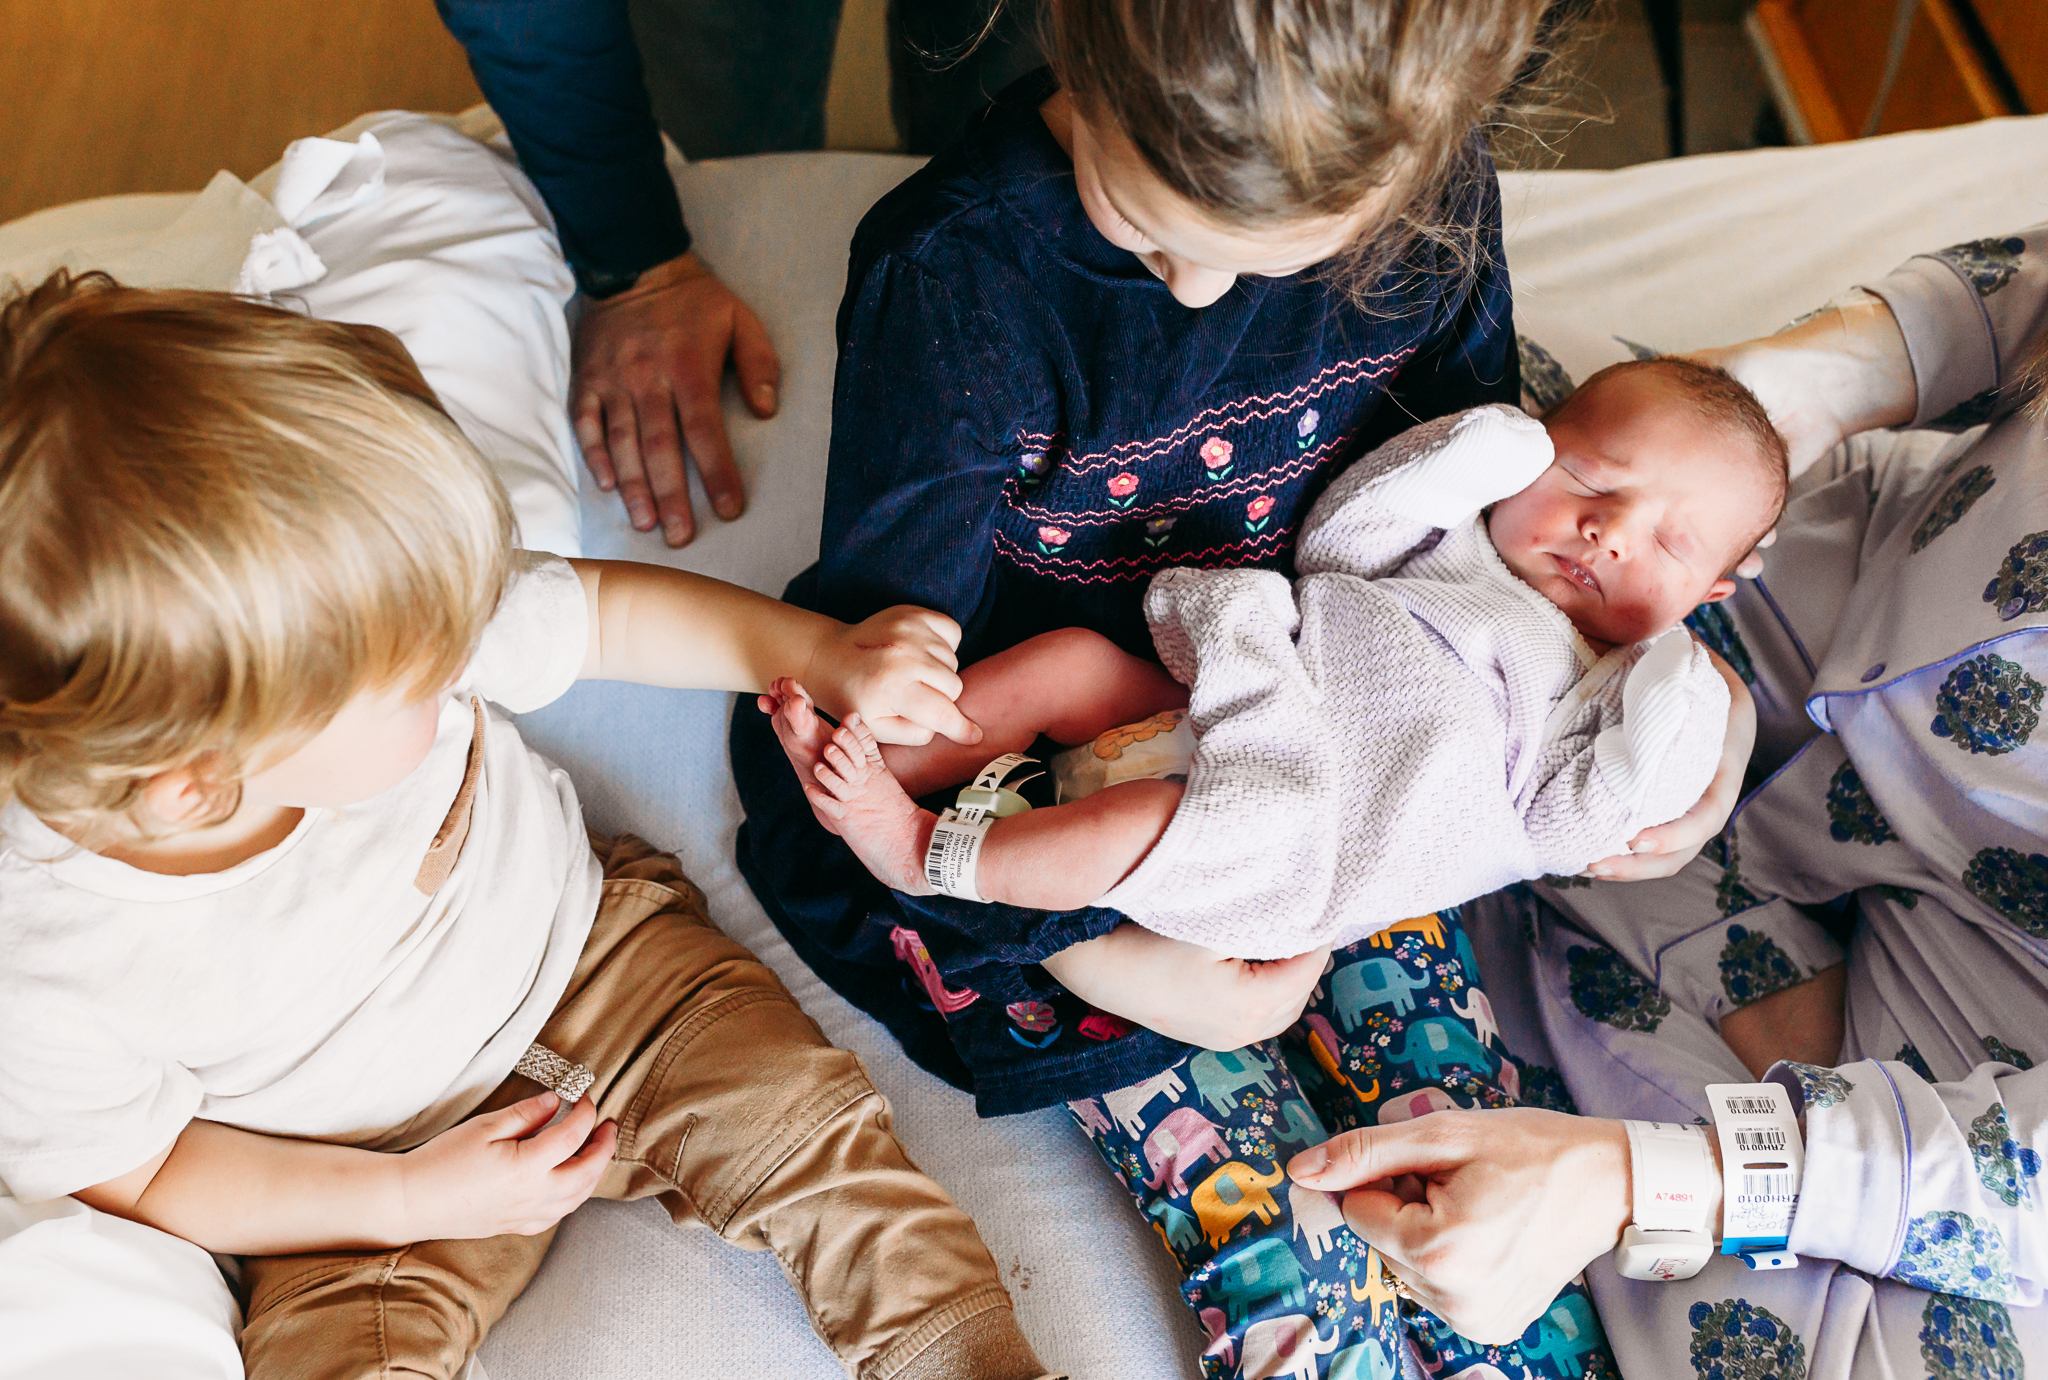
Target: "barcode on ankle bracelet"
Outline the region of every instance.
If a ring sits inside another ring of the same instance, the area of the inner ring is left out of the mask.
[[[1788,1145],[1783,1129],[1773,1127],[1760,1129],[1738,1129],[1733,1132],[1737,1149],[1742,1152],[1767,1151],[1784,1151]]]
[[[1771,1115],[1774,1110],[1774,1103],[1769,1097],[1737,1096],[1728,1096],[1726,1103],[1729,1110],[1740,1115]]]

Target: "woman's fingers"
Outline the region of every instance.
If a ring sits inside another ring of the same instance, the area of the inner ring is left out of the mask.
[[[1470,1155],[1420,1119],[1388,1126],[1363,1128],[1345,1132],[1295,1155],[1286,1168],[1290,1176],[1325,1190],[1335,1191],[1407,1175],[1427,1176],[1464,1163]]]

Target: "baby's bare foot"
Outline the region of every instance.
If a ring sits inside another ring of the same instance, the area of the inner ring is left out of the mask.
[[[805,784],[815,811],[843,838],[872,874],[891,888],[914,896],[935,893],[924,873],[924,857],[937,817],[916,805],[884,763],[879,744],[858,714],[853,714],[830,737],[811,771],[818,785]]]
[[[937,816],[916,806],[884,764],[878,742],[857,713],[836,731],[819,718],[805,690],[787,678],[776,680],[758,702],[763,711],[771,713],[774,731],[796,771],[813,812],[828,830],[844,838],[869,871],[893,889],[916,895],[934,894],[923,872],[923,857]]]

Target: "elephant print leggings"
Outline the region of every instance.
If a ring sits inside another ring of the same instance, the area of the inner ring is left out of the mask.
[[[1459,915],[1451,910],[1405,922],[1336,955],[1301,1022],[1283,1038],[1229,1053],[1199,1052],[1143,1082],[1068,1106],[1183,1272],[1183,1293],[1210,1339],[1202,1360],[1207,1379],[1390,1380],[1403,1374],[1402,1348],[1434,1378],[1619,1377],[1585,1290],[1573,1283],[1516,1343],[1485,1347],[1458,1336],[1429,1313],[1385,1292],[1377,1253],[1348,1230],[1335,1197],[1287,1182],[1282,1165],[1295,1153],[1339,1130],[1421,1116],[1444,1107],[1515,1106],[1521,1095],[1519,1068],[1500,1040]]]

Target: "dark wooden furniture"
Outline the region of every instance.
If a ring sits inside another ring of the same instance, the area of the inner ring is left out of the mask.
[[[1787,128],[1797,142],[1831,142],[1880,133],[1955,124],[1983,118],[2048,111],[2048,0],[1758,0],[1747,24]]]

